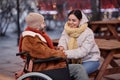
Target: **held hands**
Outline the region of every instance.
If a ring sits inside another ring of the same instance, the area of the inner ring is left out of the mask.
[[[63,49],[64,51],[64,47],[62,46],[58,46],[60,47],[56,47],[56,50],[61,51],[59,52],[62,57],[67,58],[67,57],[64,52]]]
[[[64,47],[63,46],[59,46],[58,48],[57,46],[57,50],[59,50],[63,51],[64,49]]]

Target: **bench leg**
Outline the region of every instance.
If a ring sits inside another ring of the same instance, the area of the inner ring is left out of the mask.
[[[114,50],[109,53],[107,53],[108,55],[104,61],[103,60],[103,64],[102,64],[98,74],[96,78],[96,80],[102,80],[102,78],[104,75],[105,71],[113,58],[113,56],[116,51]]]

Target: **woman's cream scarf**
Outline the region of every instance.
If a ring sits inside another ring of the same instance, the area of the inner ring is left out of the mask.
[[[65,30],[70,37],[68,44],[68,49],[74,49],[78,48],[77,39],[80,35],[83,31],[84,32],[88,25],[87,23],[86,23],[82,25],[78,27],[80,28],[70,28],[66,22],[65,26]]]
[[[82,25],[81,25],[77,28],[70,28],[66,22],[65,26],[65,30],[70,37],[68,44],[68,48],[69,50],[78,48],[77,38],[79,37],[82,32],[84,32],[88,25],[89,24],[85,23]],[[76,61],[71,61],[74,63],[76,63]],[[77,60],[77,62],[78,62],[78,61]],[[80,60],[80,62],[81,62],[81,61]]]

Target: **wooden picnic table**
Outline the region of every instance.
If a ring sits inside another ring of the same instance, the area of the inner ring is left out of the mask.
[[[98,45],[101,52],[101,56],[104,60],[99,70],[98,74],[96,78],[96,80],[102,80],[103,77],[107,75],[120,73],[120,68],[119,64],[115,62],[115,56],[117,55],[118,58],[120,58],[120,42],[117,40],[113,40],[99,39],[95,39],[95,40]],[[112,68],[108,68],[108,67],[110,64]]]
[[[99,39],[95,39],[96,42],[101,52],[101,58],[103,58],[104,59],[101,66],[100,65],[100,69],[98,71],[98,75],[96,76],[96,80],[102,80],[103,77],[107,75],[120,73],[120,68],[119,64],[115,62],[115,57],[113,56],[118,56],[116,57],[120,58],[120,42],[117,40],[113,40]],[[55,39],[54,41],[53,39],[53,43],[56,47],[58,44],[58,40],[60,39]],[[113,66],[111,67],[113,68],[108,68],[109,65]]]
[[[90,27],[93,31],[95,33],[95,37],[98,38],[111,39],[112,38],[116,39],[120,41],[120,36],[118,35],[120,31],[119,30],[118,28],[120,27],[120,20],[106,20],[104,21],[94,21],[90,22]]]

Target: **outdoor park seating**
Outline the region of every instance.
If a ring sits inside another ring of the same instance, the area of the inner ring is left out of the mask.
[[[101,52],[101,58],[103,58],[103,62],[101,62],[101,65],[99,69],[97,70],[99,71],[96,71],[89,75],[89,77],[93,77],[97,80],[103,80],[101,79],[107,75],[120,73],[120,68],[119,64],[115,62],[116,59],[120,59],[120,42],[117,40],[113,40],[99,39],[95,39],[96,43],[97,43],[99,48]],[[56,40],[53,40],[53,44],[56,46],[58,43],[58,39],[54,39]],[[108,68],[109,65],[111,65],[111,68]]]

